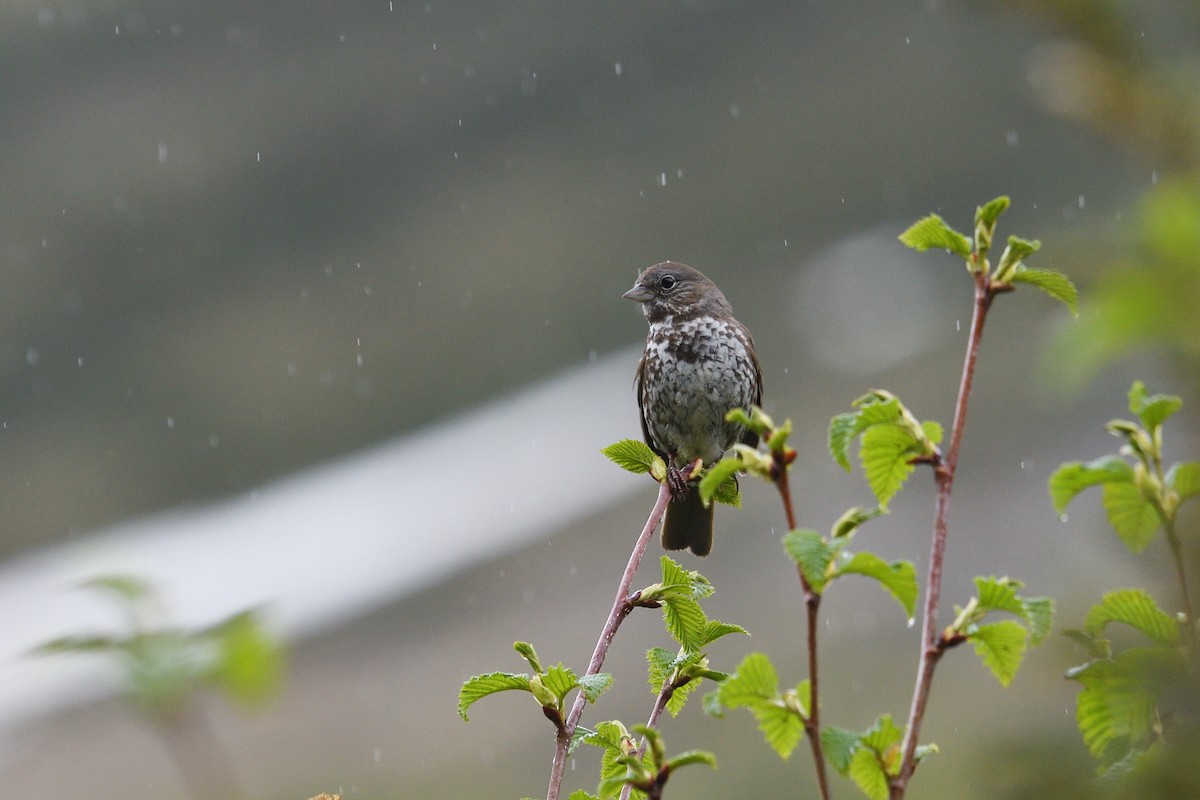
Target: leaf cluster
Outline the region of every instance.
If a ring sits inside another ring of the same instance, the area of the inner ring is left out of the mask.
[[[1145,752],[1165,741],[1165,727],[1181,697],[1197,692],[1194,668],[1196,633],[1194,619],[1169,614],[1143,589],[1130,588],[1109,592],[1089,611],[1082,629],[1065,632],[1085,649],[1091,660],[1068,671],[1067,676],[1082,686],[1077,702],[1076,723],[1102,774],[1119,775],[1134,767]],[[1165,534],[1182,577],[1184,572],[1175,525],[1180,506],[1200,494],[1200,462],[1182,462],[1163,468],[1163,424],[1183,406],[1179,396],[1148,393],[1142,381],[1134,381],[1128,394],[1128,408],[1135,420],[1117,419],[1106,424],[1108,431],[1123,441],[1119,453],[1084,462],[1066,462],[1049,477],[1049,494],[1060,515],[1080,492],[1100,485],[1107,519],[1121,541],[1134,553],[1142,552],[1162,530]],[[1117,651],[1104,633],[1113,622],[1137,631],[1144,644]],[[1187,590],[1185,581],[1181,586],[1187,604]]]
[[[647,651],[648,679],[652,689],[667,694],[666,709],[675,717],[682,710],[687,698],[705,678],[719,682],[727,678],[726,674],[710,669],[706,648],[713,642],[731,633],[748,633],[741,626],[707,618],[698,601],[711,595],[713,590],[712,584],[698,572],[685,570],[665,554],[660,560],[662,579],[638,593],[638,604],[661,605],[665,628],[680,646],[675,655],[665,648],[655,647]]]
[[[837,771],[850,779],[872,800],[885,800],[889,795],[890,781],[899,774],[902,744],[904,731],[894,723],[890,715],[883,714],[867,730],[860,732],[829,725],[822,733],[823,748],[828,760]],[[938,752],[937,744],[916,747],[915,758],[918,762],[928,755]]]
[[[829,536],[825,537],[813,529],[797,529],[783,536],[784,549],[800,569],[812,591],[820,596],[834,580],[845,575],[858,575],[875,580],[900,604],[907,618],[912,618],[919,590],[915,568],[911,561],[903,560],[888,561],[870,552],[851,553],[846,548],[856,531],[864,523],[887,512],[881,507],[866,508],[854,507],[845,512],[833,525]]]
[[[1140,552],[1148,546],[1160,529],[1173,526],[1181,503],[1200,495],[1200,462],[1177,463],[1163,469],[1163,424],[1183,406],[1178,396],[1160,394],[1149,395],[1142,381],[1134,381],[1129,393],[1129,409],[1137,421],[1114,419],[1107,424],[1108,431],[1124,441],[1118,455],[1107,455],[1089,462],[1074,461],[1062,465],[1049,478],[1049,493],[1056,510],[1062,514],[1077,495],[1086,489],[1097,485],[1102,487],[1104,508],[1109,522],[1123,543],[1133,552]]]
[[[941,644],[945,647],[967,641],[971,642],[982,662],[1003,686],[1008,686],[1015,675],[1027,649],[1040,643],[1050,631],[1054,610],[1053,600],[1045,597],[1022,598],[1016,591],[1023,584],[1008,577],[975,577],[977,593],[965,606],[955,608],[957,614],[954,622],[942,633]],[[986,615],[996,612],[1008,613],[1018,618],[984,622]]]
[[[913,471],[915,462],[941,459],[938,447],[943,435],[941,424],[931,421],[919,422],[894,394],[881,390],[873,390],[852,403],[855,410],[832,417],[828,434],[828,448],[835,461],[846,471],[850,471],[849,447],[856,438],[860,438],[860,461],[869,485],[881,508],[886,510],[888,502],[902,487]]]
[[[203,628],[187,630],[165,624],[160,601],[152,586],[139,578],[122,575],[108,575],[81,584],[81,588],[104,593],[116,602],[126,618],[128,631],[120,634],[86,634],[63,637],[43,644],[33,652],[39,655],[96,653],[116,656],[124,673],[130,697],[142,711],[155,720],[168,720],[182,713],[196,692],[209,685],[223,690],[234,702],[251,707],[274,697],[282,683],[286,661],[282,644],[269,632],[259,611],[251,610],[240,612]]]
[[[1010,206],[1009,197],[1000,196],[976,209],[973,238],[956,231],[937,214],[931,214],[914,224],[899,236],[900,242],[915,250],[942,249],[963,259],[969,272],[983,275],[993,292],[1012,290],[1014,284],[1028,284],[1037,288],[1066,305],[1073,315],[1078,315],[1078,291],[1069,278],[1055,270],[1029,268],[1024,261],[1040,249],[1040,241],[1011,236],[994,269],[990,263],[989,257],[999,216]]]
[[[654,791],[657,795],[675,770],[690,764],[704,764],[716,769],[716,758],[710,751],[690,750],[668,758],[661,736],[654,728],[644,725],[633,725],[633,732],[642,735],[648,743],[645,752],[639,757],[638,746],[629,730],[619,721],[601,722],[594,731],[582,731],[578,740],[602,748],[601,779],[596,796],[580,791],[573,793],[568,800],[604,800],[617,796],[625,785],[632,787],[631,798],[639,800]]]
[[[532,669],[532,673],[492,672],[471,677],[460,687],[458,712],[464,721],[469,721],[467,711],[470,706],[483,697],[499,692],[513,690],[529,692],[542,707],[543,713],[561,728],[565,718],[563,714],[566,695],[576,689],[581,690],[590,704],[612,685],[612,675],[605,673],[580,676],[560,663],[544,669],[532,645],[519,641],[514,643],[514,650],[524,658]]]
[[[644,443],[633,439],[625,439],[602,448],[601,453],[625,470],[637,474],[649,473],[655,480],[661,483],[667,478],[667,464]],[[739,468],[717,470],[719,463],[700,472],[701,495],[706,504],[714,501],[735,507],[741,507],[741,500],[735,475]]]

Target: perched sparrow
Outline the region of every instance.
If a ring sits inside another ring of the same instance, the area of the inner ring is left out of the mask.
[[[647,268],[623,297],[639,302],[650,326],[645,349],[639,364],[635,382],[645,443],[668,463],[668,482],[672,492],[662,531],[662,545],[667,550],[691,549],[698,557],[709,554],[712,543],[713,509],[704,507],[697,491],[683,476],[697,458],[710,465],[738,440],[755,446],[758,438],[742,426],[724,421],[728,410],[761,404],[762,378],[749,331],[733,317],[730,305],[716,285],[699,271],[679,263],[665,262]]]

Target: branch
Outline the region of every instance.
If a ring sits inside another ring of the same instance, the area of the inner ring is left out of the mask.
[[[660,522],[670,498],[669,487],[665,481],[660,484],[656,502],[635,545],[618,587],[612,608],[595,647],[585,675],[596,675],[602,667],[610,643],[621,623],[634,606],[629,597],[633,579],[651,537]],[[569,747],[586,703],[585,695],[581,690],[577,695],[565,722],[556,735],[556,743],[546,800],[558,800]]]
[[[820,797],[824,800],[830,798],[826,766],[820,734],[820,714],[817,635],[818,613],[821,599],[821,595],[813,591],[798,564],[797,571],[803,591],[807,621],[808,672],[810,684],[810,710],[805,722],[805,734],[809,741],[816,771]],[[795,530],[796,526],[788,477],[788,466],[782,453],[774,452],[773,478],[784,506],[788,530]]]
[[[890,797],[894,800],[902,799],[915,767],[915,752],[935,669],[946,648],[937,630],[937,612],[940,596],[949,507],[960,447],[965,427],[967,411],[985,319],[995,294],[985,269],[975,273],[974,309],[948,450],[944,458],[934,461],[936,492],[934,527],[928,572],[926,601],[924,607],[918,673],[904,739],[900,771],[890,785]]]

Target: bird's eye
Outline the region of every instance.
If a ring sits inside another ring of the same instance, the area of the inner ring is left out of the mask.
[[[668,292],[672,290],[676,285],[677,281],[673,276],[667,275],[662,278],[660,282],[660,286],[663,291]]]

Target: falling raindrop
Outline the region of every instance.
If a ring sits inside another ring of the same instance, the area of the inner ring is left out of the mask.
[[[909,617],[906,624],[909,629],[912,629],[915,625],[915,617]]]

